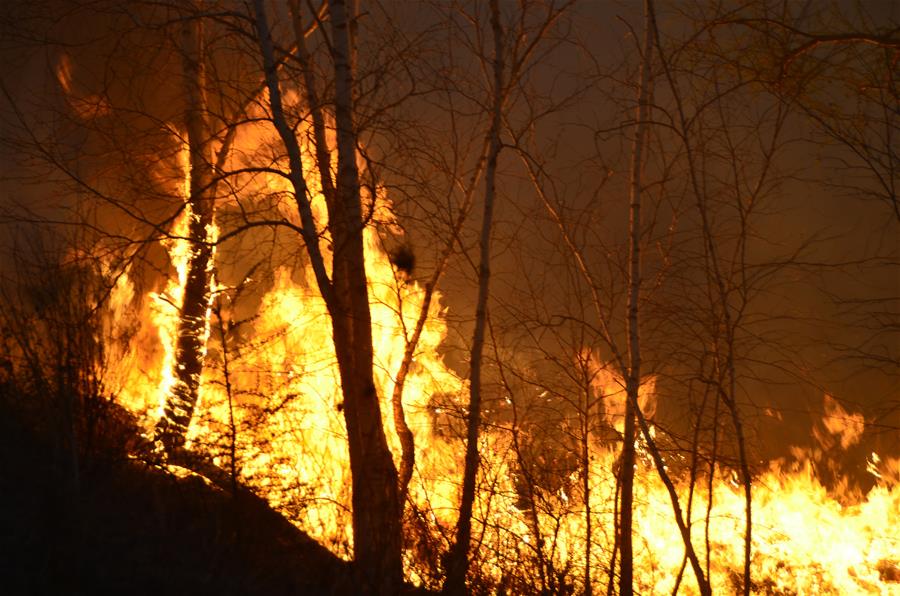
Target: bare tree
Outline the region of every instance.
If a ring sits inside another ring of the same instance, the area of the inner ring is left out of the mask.
[[[328,206],[329,228],[333,245],[332,272],[328,273],[311,205],[299,144],[285,113],[277,71],[272,37],[263,0],[256,0],[254,7],[257,34],[265,72],[272,121],[288,154],[289,176],[302,226],[302,236],[319,289],[331,316],[335,350],[340,371],[352,475],[354,557],[360,588],[369,593],[396,594],[402,586],[400,505],[398,497],[397,472],[385,437],[373,374],[372,335],[362,237],[364,225],[357,158],[358,139],[354,119],[353,43],[350,30],[354,18],[343,1],[335,0],[329,3],[332,41],[331,54],[335,84],[334,114],[337,137],[337,171],[334,200]]]
[[[645,7],[644,40],[643,44],[635,130],[632,153],[630,190],[629,249],[627,329],[628,362],[626,380],[626,402],[620,472],[621,476],[620,518],[618,531],[621,556],[619,594],[631,594],[633,589],[633,555],[632,538],[633,486],[635,459],[635,419],[640,413],[638,394],[641,382],[641,356],[639,322],[639,306],[641,286],[641,211],[642,173],[649,106],[653,41],[652,0],[647,0]]]
[[[157,434],[167,451],[173,451],[182,446],[196,405],[209,331],[209,317],[213,264],[215,196],[212,143],[214,139],[210,129],[206,96],[206,65],[203,23],[202,18],[187,15],[183,24],[183,80],[187,105],[184,118],[190,163],[189,176],[189,195],[186,199],[190,253],[180,306],[173,371],[174,383],[166,399],[164,416],[157,425]]]
[[[470,395],[468,408],[465,463],[459,515],[454,542],[447,559],[447,574],[443,589],[444,594],[461,595],[465,593],[465,581],[468,569],[468,554],[471,535],[471,520],[475,497],[475,482],[479,465],[478,442],[481,419],[481,378],[482,356],[484,348],[490,273],[492,222],[496,194],[497,174],[497,164],[501,148],[501,115],[504,98],[504,56],[503,37],[498,0],[490,0],[490,18],[493,41],[493,88],[491,96],[491,107],[490,144],[485,175],[485,193],[480,242],[480,259],[476,305],[475,328],[472,341],[469,386]]]
[[[483,359],[488,318],[492,224],[497,192],[497,163],[503,147],[501,139],[504,122],[504,111],[511,95],[517,88],[531,66],[533,57],[553,26],[570,6],[572,2],[551,3],[538,12],[539,19],[529,32],[526,17],[529,7],[527,3],[519,7],[518,30],[510,31],[503,29],[501,8],[497,0],[491,0],[489,5],[491,38],[493,42],[493,51],[490,57],[481,56],[485,74],[491,73],[491,91],[488,105],[491,115],[490,126],[486,136],[488,147],[485,174],[485,189],[483,214],[479,239],[478,286],[473,336],[470,354],[469,389],[469,401],[466,413],[466,452],[460,500],[460,510],[453,542],[446,558],[447,573],[442,592],[448,594],[465,594],[465,583],[469,565],[472,516],[476,493],[476,479],[479,467],[479,436],[481,423]]]

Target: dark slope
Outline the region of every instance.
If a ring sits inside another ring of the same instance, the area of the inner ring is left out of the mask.
[[[348,566],[249,493],[232,495],[195,475],[183,479],[125,456],[121,446],[134,429],[120,429],[120,439],[95,448],[90,458],[80,458],[76,480],[69,451],[52,433],[34,431],[35,421],[27,423],[4,407],[0,413],[0,593],[5,594],[318,594],[353,593]]]

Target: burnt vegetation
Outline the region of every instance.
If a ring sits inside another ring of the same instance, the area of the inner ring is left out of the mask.
[[[898,6],[836,1],[801,4],[776,0],[612,3],[571,0],[474,1],[232,0],[21,0],[0,6],[0,593],[495,595],[888,593],[900,584],[900,543],[891,532],[900,518],[900,310]]]
[[[111,336],[103,325],[104,308],[98,306],[109,291],[92,262],[74,262],[61,266],[45,253],[36,263],[17,262],[16,278],[8,277],[4,288],[16,288],[16,294],[5,293],[0,332],[5,347],[0,375],[0,452],[2,504],[0,511],[3,590],[7,594],[96,593],[170,594],[183,593],[265,594],[355,594],[347,575],[347,565],[292,524],[246,487],[223,482],[227,472],[210,473],[209,468],[188,461],[178,474],[161,466],[134,414],[116,402],[116,395],[103,383],[111,358],[132,336]],[[60,253],[43,244],[40,248],[58,257]],[[189,466],[206,471],[207,477],[191,471]]]

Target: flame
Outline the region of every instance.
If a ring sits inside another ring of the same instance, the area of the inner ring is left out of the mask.
[[[339,378],[328,313],[309,267],[276,268],[252,318],[231,335],[211,335],[212,347],[201,385],[200,398],[188,438],[193,448],[205,452],[224,469],[234,468],[242,481],[310,535],[342,557],[352,556],[349,464]],[[523,499],[513,428],[498,423],[485,430],[479,444],[482,461],[472,535],[479,537],[472,566],[482,582],[531,590],[539,578],[577,592],[583,590],[588,566],[594,590],[605,589],[614,538],[615,472],[618,454],[614,444],[588,437],[588,466],[578,466],[553,487],[539,484]],[[821,484],[810,460],[792,468],[774,465],[754,480],[753,591],[757,593],[900,593],[900,543],[893,529],[900,515],[900,461],[872,455],[868,464],[878,483],[863,499],[845,504]],[[446,309],[434,299],[404,390],[404,409],[418,449],[410,497],[417,515],[416,545],[406,553],[406,573],[413,582],[436,588],[441,580],[425,550],[445,551],[457,511],[463,462],[460,418],[466,398],[466,382],[445,364],[439,352],[447,333]],[[170,384],[177,318],[189,255],[186,230],[189,213],[183,213],[165,244],[175,273],[162,290],[140,298],[126,275],[121,275],[111,295],[111,328],[128,325],[137,309],[140,326],[112,373],[121,387],[120,401],[152,428]],[[377,384],[386,433],[396,460],[401,456],[389,404],[400,360],[424,299],[424,288],[394,271],[374,223],[364,233]],[[690,528],[701,562],[708,558],[713,593],[734,593],[741,583],[744,504],[742,489],[728,470],[718,469],[709,493],[702,477],[692,489],[683,479],[678,486],[683,504],[693,490]],[[672,516],[668,494],[649,462],[638,460],[635,484],[635,589],[645,593],[671,593],[684,561],[684,548]],[[624,400],[621,380],[594,353],[584,352],[580,358],[590,364],[592,389],[604,400],[603,414],[609,427],[621,428]],[[234,184],[246,199],[257,194],[266,207],[297,223],[285,178],[267,173],[247,176]],[[826,396],[822,428],[844,449],[859,442],[866,420]],[[232,166],[262,158],[280,161],[272,130],[252,124],[237,137]],[[324,202],[314,175],[309,179],[313,208],[322,229],[321,245],[328,248]],[[383,188],[365,199],[374,203],[379,224],[391,226],[391,204]],[[639,401],[649,419],[656,407],[653,379],[643,384]],[[684,594],[698,591],[689,565],[679,587]],[[314,173],[310,148],[305,146],[304,168]],[[223,353],[227,353],[229,381],[226,385]]]
[[[91,120],[111,114],[111,108],[107,100],[102,95],[78,93],[77,85],[74,81],[72,62],[70,56],[66,53],[62,53],[59,57],[55,70],[56,79],[61,88],[72,111],[82,120]]]
[[[596,395],[602,400],[604,416],[610,427],[621,433],[623,432],[627,397],[625,390],[625,382],[593,351],[584,351],[580,358],[587,363],[591,386]],[[652,419],[656,411],[655,378],[649,377],[643,379],[638,391],[638,403],[642,413],[648,420]]]
[[[179,318],[191,255],[191,243],[189,239],[189,225],[193,215],[187,200],[190,193],[190,161],[188,144],[182,141],[180,149],[175,155],[177,161],[176,168],[180,175],[176,193],[183,205],[168,234],[161,242],[167,253],[175,276],[167,280],[162,290],[149,292],[146,299],[139,302],[141,326],[128,349],[119,354],[119,366],[113,367],[112,374],[117,381],[119,401],[137,414],[145,430],[149,432],[162,415],[166,397],[178,379],[173,375]],[[115,325],[124,326],[126,319],[133,316],[130,308],[134,301],[134,289],[126,270],[120,276],[110,295],[111,315]],[[213,223],[207,231],[207,240],[214,243],[218,237],[218,227]],[[208,305],[206,316],[207,323],[205,335],[209,334],[210,309]],[[210,279],[210,291],[216,290],[216,281]]]
[[[824,397],[824,416],[822,421],[825,428],[831,435],[838,438],[842,449],[846,449],[858,443],[863,433],[865,424],[864,417],[859,413],[849,413],[831,396],[827,394]]]

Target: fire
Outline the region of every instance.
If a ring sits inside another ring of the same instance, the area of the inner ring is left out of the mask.
[[[846,449],[859,442],[864,430],[864,417],[858,413],[848,413],[832,396],[825,394],[824,399],[824,405],[825,415],[822,422],[829,434],[837,438],[842,449]],[[822,434],[816,435],[822,442]]]
[[[163,242],[175,275],[167,280],[163,290],[150,292],[144,300],[139,301],[140,317],[147,325],[141,325],[129,346],[119,356],[119,366],[113,368],[112,375],[117,381],[119,400],[137,414],[148,432],[163,414],[164,401],[177,380],[174,374],[176,344],[179,313],[182,303],[191,255],[189,227],[193,215],[186,200],[190,192],[189,155],[187,143],[182,143],[181,150],[175,154],[179,182],[175,192],[184,204]],[[131,313],[134,289],[126,270],[119,276],[110,296],[111,318],[114,326],[126,326]],[[218,236],[218,228],[213,224],[207,231],[207,240],[214,243]],[[207,308],[205,333],[208,337],[210,312]],[[215,291],[215,280],[211,278],[210,290]]]
[[[329,316],[310,269],[277,268],[252,317],[229,335],[212,332],[200,397],[188,437],[191,448],[206,453],[220,468],[236,470],[240,481],[268,499],[285,516],[338,555],[349,558],[352,553],[349,464],[337,365],[332,343]],[[588,467],[577,465],[554,487],[538,483],[523,493],[513,427],[498,422],[482,433],[482,464],[473,530],[479,546],[473,553],[475,571],[483,581],[512,589],[542,582],[560,589],[583,590],[588,567],[594,590],[606,589],[614,542],[617,448],[598,437],[588,438]],[[872,458],[869,466],[878,483],[864,498],[848,505],[822,485],[810,460],[794,468],[775,465],[754,480],[753,589],[756,593],[900,593],[900,543],[892,528],[900,516],[900,460]],[[447,536],[456,519],[463,451],[452,413],[465,403],[466,383],[442,361],[439,349],[447,334],[446,311],[434,299],[404,390],[404,411],[418,450],[409,498],[424,525],[416,540],[447,549]],[[176,221],[166,247],[175,274],[161,290],[138,298],[127,276],[121,276],[111,296],[112,326],[126,325],[128,305],[139,307],[140,326],[114,372],[123,404],[140,416],[149,431],[160,415],[162,402],[170,387],[178,312],[188,259],[187,211]],[[423,301],[424,288],[396,272],[381,242],[380,232],[373,223],[364,231],[378,391],[382,399],[383,422],[397,462],[401,456],[389,402],[400,361]],[[635,474],[635,589],[645,593],[670,593],[678,580],[683,593],[697,592],[689,565],[682,575],[684,548],[673,519],[668,494],[649,462],[640,461]],[[692,490],[683,479],[680,486],[682,504],[693,489],[690,526],[699,557],[708,563],[714,594],[737,591],[741,582],[744,505],[742,489],[727,470],[718,469],[710,493],[702,476]],[[816,436],[844,449],[858,442],[866,421],[826,395],[824,417]],[[595,391],[606,398],[604,415],[610,428],[621,427],[622,381],[591,353]],[[261,173],[236,185],[249,195],[259,192],[281,216],[296,219],[285,197],[286,180]],[[269,154],[274,158],[271,130],[249,127],[235,143],[235,162]],[[413,547],[407,552],[406,571],[410,580],[435,588],[441,579]],[[377,226],[391,228],[390,199],[379,189],[365,199],[375,205]],[[309,176],[315,213],[323,223],[326,210],[314,176]],[[641,405],[650,417],[655,404],[652,380],[641,391]],[[228,305],[227,287],[215,286],[217,297]],[[306,172],[313,172],[311,156],[307,155]],[[330,241],[323,225],[322,246]]]
[[[79,94],[78,86],[74,81],[72,61],[68,53],[62,53],[58,59],[55,70],[56,79],[73,113],[83,120],[90,120],[108,115],[111,111],[111,107],[104,97],[94,94]]]

